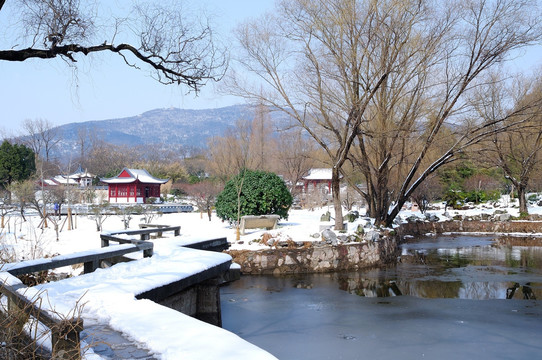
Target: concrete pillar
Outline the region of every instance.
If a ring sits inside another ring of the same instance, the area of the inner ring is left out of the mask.
[[[197,297],[195,318],[216,326],[222,327],[221,312],[220,300],[219,283],[218,279],[211,279],[197,285],[196,284]]]

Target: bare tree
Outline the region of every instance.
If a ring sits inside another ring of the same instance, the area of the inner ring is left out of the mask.
[[[303,176],[307,175],[309,171],[313,166],[315,162],[311,157],[315,147],[313,142],[306,136],[300,128],[295,128],[288,131],[284,131],[280,133],[279,145],[277,151],[277,156],[281,169],[280,173],[283,175],[286,182],[292,195],[296,196],[296,186]]]
[[[485,87],[490,80],[486,76],[489,70],[502,64],[512,52],[540,40],[539,11],[534,2],[505,0],[436,3],[416,0],[407,1],[298,0],[282,2],[278,10],[280,18],[268,17],[246,25],[240,31],[240,42],[245,52],[239,62],[263,80],[265,91],[255,91],[233,78],[238,93],[253,99],[257,98],[286,112],[300,123],[328,154],[333,166],[333,190],[337,229],[341,223],[338,178],[339,172],[348,177],[342,166],[348,159],[365,174],[367,191],[360,190],[367,201],[370,215],[376,218],[377,223],[389,226],[417,187],[432,173],[492,133],[494,123],[482,121],[475,116],[475,107],[470,105],[470,96],[474,90]]]
[[[0,2],[0,11],[7,11],[7,7],[13,4],[14,8],[9,10],[21,17],[13,22],[20,26],[20,39],[15,39],[9,49],[0,50],[0,60],[11,61],[24,61],[30,59],[47,59],[62,58],[69,65],[76,66],[77,58],[95,53],[111,52],[120,56],[127,65],[136,68],[147,66],[159,82],[166,84],[183,84],[196,91],[208,80],[217,80],[221,78],[226,66],[227,58],[226,52],[217,47],[212,31],[207,22],[192,17],[186,9],[182,9],[178,3],[152,3],[146,6],[136,5],[126,18],[116,18],[109,14],[101,14],[97,2],[78,0],[20,0],[20,1]],[[100,22],[109,18],[109,24]]]
[[[184,184],[183,189],[195,202],[201,214],[206,211],[210,222],[211,220],[211,214],[216,198],[216,196],[220,193],[221,189],[216,183],[207,180],[193,184]]]
[[[252,158],[253,169],[265,171],[274,171],[276,167],[274,155],[276,152],[277,146],[276,141],[273,135],[272,120],[270,116],[270,111],[266,106],[259,104],[254,109],[254,117],[251,122],[250,127],[250,144],[249,157]]]
[[[332,192],[335,214],[335,229],[343,229],[342,209],[340,198],[340,173],[357,133],[368,103],[393,69],[389,67],[374,67],[371,54],[378,42],[386,40],[372,35],[389,28],[384,15],[373,9],[373,2],[369,4],[343,0],[314,2],[303,0],[281,2],[277,10],[277,16],[268,15],[263,19],[248,23],[239,29],[238,38],[245,53],[238,59],[239,63],[263,81],[254,88],[241,82],[238,77],[232,77],[231,89],[238,94],[281,110],[297,121],[328,155],[332,168]],[[389,38],[396,46],[391,48],[401,52],[402,40]],[[368,69],[366,77],[362,77],[363,69]],[[393,58],[398,55],[391,51],[388,55]]]
[[[23,121],[22,127],[26,133],[23,139],[26,139],[22,142],[34,151],[37,156],[42,156],[45,162],[51,162],[51,154],[56,145],[61,141],[61,135],[57,127],[54,127],[50,121],[46,119],[34,119],[36,120],[27,119]]]
[[[490,90],[478,95],[484,100],[478,108],[480,116],[488,122],[494,123],[495,132],[488,140],[487,147],[482,148],[485,158],[503,170],[506,179],[510,181],[517,191],[519,202],[519,210],[521,214],[528,214],[526,194],[531,178],[537,171],[541,169],[542,161],[540,154],[542,150],[542,119],[541,114],[542,106],[541,91],[542,83],[540,78],[534,80],[517,77],[517,91],[512,91],[504,86],[502,82],[494,82]],[[532,107],[533,102],[538,106]],[[530,111],[523,111],[527,107]],[[506,119],[499,122],[498,119]]]
[[[252,128],[250,120],[237,120],[234,128],[226,130],[223,136],[215,136],[208,140],[209,158],[209,170],[224,183],[230,178],[238,174],[241,170],[254,167],[254,158],[251,154],[251,146]]]

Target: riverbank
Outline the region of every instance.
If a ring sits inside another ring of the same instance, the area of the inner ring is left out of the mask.
[[[352,242],[349,237],[344,237],[347,242],[342,243],[328,244],[324,241],[302,242],[291,241],[282,243],[282,247],[274,243],[274,249],[244,250],[231,250],[227,251],[232,257],[234,262],[240,265],[242,274],[260,275],[265,274],[283,275],[292,274],[320,273],[340,271],[351,271],[395,263],[400,253],[399,246],[404,237],[432,234],[494,234],[498,236],[524,236],[537,237],[541,240],[533,240],[536,245],[542,244],[542,221],[509,221],[451,220],[449,221],[415,221],[401,224],[392,230],[387,229],[357,238],[359,242]]]

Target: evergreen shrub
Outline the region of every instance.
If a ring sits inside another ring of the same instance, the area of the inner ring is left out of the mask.
[[[218,195],[215,206],[217,215],[222,219],[233,223],[237,221],[238,213],[238,199],[240,204],[240,216],[249,215],[263,215],[274,214],[278,215],[282,218],[287,219],[289,209],[293,203],[293,198],[290,192],[281,178],[273,173],[255,170],[242,170],[239,174],[226,183],[224,190]]]

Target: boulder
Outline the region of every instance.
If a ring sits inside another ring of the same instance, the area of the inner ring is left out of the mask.
[[[321,216],[320,221],[323,222],[329,222],[331,219],[330,213],[329,211],[327,212]]]
[[[365,241],[376,242],[378,241],[380,237],[380,233],[377,231],[368,231],[370,232],[366,232],[363,237]]]
[[[509,221],[511,219],[511,215],[507,213],[503,213],[505,214],[499,214],[494,216],[494,220],[497,221]]]
[[[426,213],[425,216],[426,221],[433,222],[438,222],[440,220],[438,216],[432,213]]]
[[[420,220],[416,215],[412,215],[408,217],[407,216],[406,221],[409,223],[415,223],[420,221]]]
[[[332,244],[335,240],[335,243],[337,239],[337,235],[333,231],[329,229],[325,229],[321,234],[322,239],[325,243]]]

